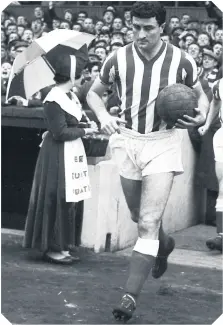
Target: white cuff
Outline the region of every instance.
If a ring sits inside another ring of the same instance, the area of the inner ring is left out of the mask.
[[[159,247],[159,240],[143,239],[139,237],[137,241],[133,250],[138,252],[142,254],[149,255],[156,257],[158,253]]]

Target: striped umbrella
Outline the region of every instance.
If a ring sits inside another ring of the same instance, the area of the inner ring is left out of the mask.
[[[20,96],[24,98],[29,98],[38,91],[48,86],[55,84],[53,79],[55,74],[54,69],[54,64],[55,60],[58,56],[66,54],[71,55],[75,55],[77,59],[77,69],[82,70],[87,58],[87,48],[96,36],[94,35],[71,30],[57,29],[34,41],[33,41],[31,45],[15,58],[12,68],[8,84],[6,99],[7,100],[13,96]]]

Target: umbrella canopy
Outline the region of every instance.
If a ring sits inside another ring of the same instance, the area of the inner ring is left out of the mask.
[[[78,75],[84,66],[87,59],[87,48],[95,37],[95,35],[69,30],[61,29],[57,29],[36,40],[25,50],[15,58],[8,84],[6,99],[8,99],[13,96],[20,96],[24,98],[28,98],[41,89],[54,84],[55,66],[56,59],[62,55],[74,55],[77,60],[76,74]]]

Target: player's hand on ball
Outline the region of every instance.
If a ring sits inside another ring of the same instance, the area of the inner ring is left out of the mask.
[[[200,126],[205,123],[206,117],[204,113],[198,108],[194,108],[195,112],[196,112],[196,116],[195,117],[191,117],[187,115],[185,115],[184,114],[183,119],[178,119],[175,125],[177,128],[181,128],[183,129],[187,128],[191,128]]]
[[[198,133],[202,136],[204,136],[208,131],[209,127],[206,125],[204,125],[199,128],[198,129]]]
[[[119,128],[120,124],[126,124],[126,122],[120,118],[112,116],[111,115],[107,113],[104,113],[99,116],[99,120],[101,124],[101,130],[106,134],[111,135],[115,133],[116,132],[120,133],[120,129]]]

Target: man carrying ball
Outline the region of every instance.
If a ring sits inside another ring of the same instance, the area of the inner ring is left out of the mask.
[[[212,123],[219,114],[220,112],[220,116],[222,124],[221,128],[215,133],[213,140],[214,151],[215,157],[215,169],[219,184],[219,193],[218,198],[216,204],[216,211],[221,213],[217,214],[216,222],[217,224],[217,231],[218,235],[215,238],[207,240],[206,244],[210,249],[214,249],[218,250],[222,252],[223,225],[222,224],[223,202],[223,101],[222,103],[223,97],[223,77],[219,80],[215,82],[213,89],[213,100],[212,100],[205,125],[198,129],[201,136],[205,135]]]
[[[132,316],[141,290],[151,270],[154,278],[160,277],[165,271],[167,267],[167,259],[174,247],[174,240],[163,232],[161,221],[171,190],[175,174],[183,172],[181,157],[181,139],[178,128],[169,128],[165,122],[159,117],[155,109],[156,98],[161,90],[170,84],[183,83],[194,90],[198,98],[198,106],[195,117],[184,116],[184,119],[178,120],[176,126],[182,128],[196,127],[204,124],[208,107],[208,101],[197,78],[197,69],[195,61],[189,55],[178,48],[161,40],[161,35],[165,26],[166,11],[160,2],[138,2],[134,3],[131,12],[134,37],[134,41],[109,55],[102,67],[99,78],[95,80],[87,96],[88,103],[99,119],[103,131],[110,135],[110,146],[119,169],[123,191],[134,222],[138,223],[138,238],[131,256],[129,273],[123,297],[113,312],[116,319],[129,320]],[[106,89],[114,82],[121,101],[121,110],[120,117],[109,116],[101,98]]]

